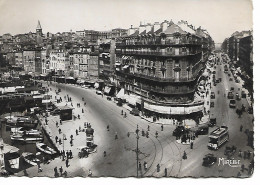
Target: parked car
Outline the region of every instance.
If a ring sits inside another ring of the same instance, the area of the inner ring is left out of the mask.
[[[215,93],[213,92],[211,92],[211,99],[215,99]]]
[[[222,78],[219,78],[219,82],[223,81],[222,80]]]
[[[132,115],[138,116],[140,111],[136,108],[133,108],[130,112],[130,114],[134,114]]]
[[[240,83],[240,81],[237,77],[235,81],[236,83]]]
[[[242,91],[241,93],[241,97],[244,98],[246,98],[246,94],[245,91]]]
[[[234,91],[234,87],[232,87],[231,86],[230,91]]]
[[[175,136],[179,137],[185,133],[185,127],[183,126],[177,126],[177,127],[173,132],[173,136]]]
[[[212,127],[216,125],[216,118],[210,118],[209,126]]]
[[[229,105],[230,108],[235,108],[236,106],[236,100],[232,99],[231,98]]]
[[[233,81],[233,78],[229,78],[229,81]]]
[[[210,107],[214,107],[214,102],[210,102]]]
[[[212,154],[208,154],[204,156],[202,166],[209,167],[213,165],[217,162],[217,158]]]
[[[113,99],[109,96],[107,96],[107,100],[111,101],[109,100]]]
[[[228,99],[234,99],[234,95],[233,92],[229,91],[228,94]]]
[[[218,78],[215,82],[218,83],[220,82]]]

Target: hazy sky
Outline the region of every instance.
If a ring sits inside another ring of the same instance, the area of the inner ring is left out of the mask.
[[[124,28],[128,28],[132,25],[139,26],[140,21],[153,23],[157,21],[170,20],[174,22],[181,20],[185,20],[197,27],[200,26],[208,30],[215,42],[222,42],[225,38],[230,36],[233,32],[252,29],[252,4],[250,0],[0,0],[0,35],[7,33],[12,34],[34,32],[39,19],[44,33],[49,32],[53,33],[74,30],[72,31],[88,29],[100,30],[101,31],[119,27]]]

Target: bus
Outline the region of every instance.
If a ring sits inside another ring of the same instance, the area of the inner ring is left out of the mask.
[[[229,137],[228,128],[227,126],[221,126],[210,133],[209,138],[208,148],[210,149],[214,149],[215,150],[219,149],[221,145],[222,145],[226,142],[229,141]]]

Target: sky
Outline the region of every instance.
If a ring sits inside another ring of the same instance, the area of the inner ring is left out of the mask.
[[[139,26],[140,22],[147,23],[153,23],[157,21],[171,20],[175,23],[181,20],[185,20],[196,27],[200,26],[208,31],[211,36],[216,43],[221,43],[226,38],[236,31],[248,30],[252,30],[253,26],[252,14],[253,8],[251,0],[0,0],[0,35],[7,33],[15,34],[22,33],[34,32],[39,19],[44,33],[50,32],[53,33],[69,31],[74,31],[88,29],[92,29],[100,31],[104,31],[119,27],[128,29],[132,25],[135,27]]]

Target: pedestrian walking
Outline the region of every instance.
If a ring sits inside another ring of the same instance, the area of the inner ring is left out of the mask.
[[[59,134],[61,134],[61,129],[59,128],[58,132],[59,130]]]
[[[73,140],[70,140],[70,144],[72,148],[73,145]]]
[[[106,157],[106,151],[104,151],[103,155],[104,153],[104,157]]]
[[[61,137],[59,140],[59,144],[61,145]]]
[[[86,106],[86,102],[84,102],[84,106]]]
[[[150,131],[150,127],[149,124],[147,130]]]
[[[161,125],[161,131],[163,131],[163,125]]]
[[[58,171],[56,166],[54,169],[54,177],[57,177],[58,175]]]
[[[63,171],[62,165],[59,169],[59,170],[62,177]]]
[[[76,128],[76,135],[78,135],[78,130]]]
[[[40,162],[37,163],[38,167],[38,173],[43,171],[42,170],[42,169],[40,165]]]
[[[144,170],[147,170],[148,168],[147,162],[145,160],[144,162]]]
[[[107,131],[109,131],[109,125],[107,125]]]
[[[244,164],[242,164],[241,167],[241,171],[244,172],[245,168]]]
[[[138,165],[138,169],[141,170],[141,163],[139,161]]]
[[[71,149],[69,152],[69,158],[72,159],[73,157]]]
[[[190,148],[193,149],[193,141],[191,141],[190,144]]]
[[[182,157],[184,160],[187,159],[187,155],[185,151],[184,150],[183,157]]]
[[[80,119],[80,115],[78,113],[78,119]]]
[[[55,138],[56,144],[58,141],[58,136],[56,136]]]
[[[84,109],[82,107],[82,113],[84,113]]]
[[[60,118],[60,125],[62,125],[62,120]]]
[[[240,128],[240,132],[244,131],[243,130],[243,126],[241,124]]]
[[[167,169],[166,167],[164,171],[165,173],[165,177],[167,177]]]
[[[73,140],[73,135],[70,136],[71,140]]]
[[[58,121],[56,121],[56,127],[60,127],[58,125]]]
[[[157,172],[160,172],[160,166],[161,165],[157,164]]]
[[[66,166],[68,169],[69,165],[69,159],[67,157],[66,162]]]

